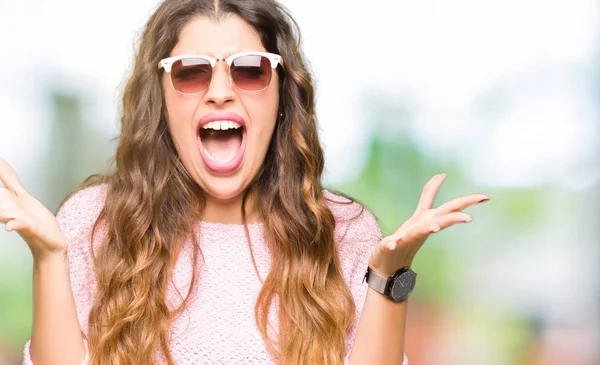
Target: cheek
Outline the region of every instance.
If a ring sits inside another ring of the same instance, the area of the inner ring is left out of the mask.
[[[246,109],[254,126],[254,135],[257,140],[259,151],[266,150],[271,139],[277,118],[278,110],[277,100],[270,100],[266,103],[264,99],[262,101],[246,105]]]
[[[262,95],[258,94],[248,98],[244,104],[247,111],[251,119],[262,133],[265,133],[273,130],[276,121],[278,117],[279,103],[279,96],[278,91],[275,87],[273,90],[269,90],[269,92]]]
[[[183,98],[182,95],[163,83],[164,88],[164,92],[166,115],[169,129],[176,145],[179,151],[179,146],[184,146],[190,143],[189,139],[189,131],[196,107],[191,98]],[[166,81],[170,83],[170,79]]]

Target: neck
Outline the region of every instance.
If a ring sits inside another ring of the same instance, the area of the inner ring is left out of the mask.
[[[202,217],[202,221],[214,223],[237,224],[243,224],[242,213],[242,200],[243,194],[227,200],[217,199],[207,194],[206,197],[206,203]],[[252,193],[246,200],[246,223],[254,223],[260,221],[258,214],[254,208]]]

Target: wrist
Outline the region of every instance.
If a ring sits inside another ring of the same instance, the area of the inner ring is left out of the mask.
[[[402,269],[410,269],[412,265],[414,259],[414,255],[409,252],[403,251],[398,251],[401,249],[397,248],[394,252],[393,259],[387,259],[381,255],[372,255],[369,261],[368,266],[371,270],[379,275],[387,277],[394,275],[398,271]]]
[[[33,254],[33,260],[34,266],[38,267],[51,265],[64,264],[68,262],[67,250],[56,251],[47,253]]]
[[[414,288],[416,280],[416,273],[409,268],[403,268],[396,271],[390,275],[383,275],[379,274],[369,267],[366,272],[363,281],[367,281],[369,287],[375,291],[387,297],[394,302],[401,302],[407,299]]]
[[[410,269],[412,263],[404,263],[399,266],[395,267],[381,267],[370,265],[368,267],[371,271],[379,275],[380,276],[386,277],[390,277],[392,276],[399,271],[405,269]]]

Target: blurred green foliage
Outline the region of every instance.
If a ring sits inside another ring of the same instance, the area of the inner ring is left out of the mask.
[[[368,156],[364,169],[347,182],[330,186],[355,198],[376,215],[384,235],[390,234],[413,213],[424,185],[433,175],[442,172],[448,174],[435,201],[436,206],[455,197],[481,191],[493,197],[484,210],[478,206],[467,209],[475,216],[471,226],[459,225],[432,236],[416,257],[414,268],[420,274],[414,295],[418,302],[428,303],[433,308],[446,308],[465,332],[475,327],[474,333],[486,333],[487,341],[507,359],[505,363],[518,364],[526,358],[529,344],[536,330],[527,316],[518,313],[493,315],[481,306],[462,307],[455,302],[455,292],[466,279],[465,264],[468,260],[466,252],[476,253],[510,244],[514,236],[542,223],[544,202],[551,187],[531,189],[485,189],[476,185],[467,177],[454,156],[428,156],[402,127],[391,134],[382,121],[396,117],[398,110],[389,106],[371,122],[378,123],[369,139]],[[46,156],[46,163],[40,168],[39,175],[44,177],[45,193],[38,198],[53,211],[91,173],[104,172],[113,149],[104,136],[93,129],[82,113],[82,100],[75,96],[51,89],[49,101],[54,110],[53,125],[50,148]],[[0,347],[5,346],[13,357],[18,358],[25,341],[30,338],[32,319],[31,267],[0,266]],[[406,123],[409,112],[400,113],[399,123]]]

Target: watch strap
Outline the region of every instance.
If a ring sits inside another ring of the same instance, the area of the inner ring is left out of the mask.
[[[366,280],[368,284],[368,286],[380,293],[384,295],[388,284],[389,277],[384,277],[376,273],[369,268],[368,268],[363,281]]]

